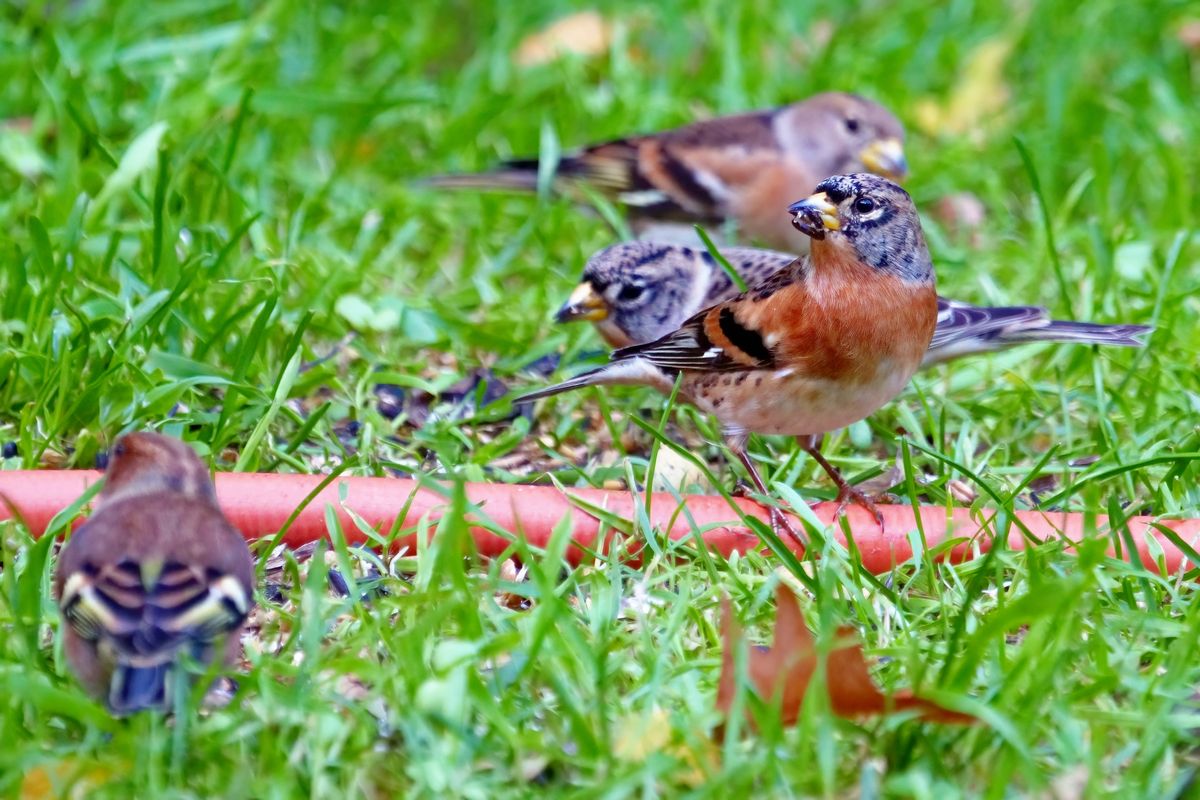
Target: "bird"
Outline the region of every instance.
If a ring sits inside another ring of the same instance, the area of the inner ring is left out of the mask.
[[[630,136],[581,148],[560,158],[556,167],[556,185],[570,192],[572,182],[582,182],[625,205],[638,235],[650,230],[661,236],[661,223],[700,223],[711,227],[732,219],[742,237],[784,249],[806,250],[809,240],[793,228],[784,210],[796,195],[795,186],[810,187],[826,176],[866,170],[898,181],[905,177],[904,128],[896,116],[882,105],[858,95],[830,91],[778,108],[715,118],[657,133]],[[508,161],[491,172],[434,176],[423,181],[426,186],[534,191],[538,186],[540,162],[534,158]]]
[[[736,295],[739,287],[708,250],[667,243],[640,241],[611,245],[592,256],[584,266],[582,279],[554,317],[559,322],[590,321],[610,347],[625,347],[659,339],[700,310]],[[925,369],[964,356],[992,352],[1026,344],[1045,342],[1142,347],[1153,326],[1130,324],[1103,324],[1052,319],[1045,308],[1031,305],[991,307],[974,305],[938,296],[938,323],[921,365]],[[783,252],[746,247],[726,248],[717,251],[749,287],[786,267],[797,257]]]
[[[81,685],[119,717],[145,710],[170,710],[184,660],[192,659],[202,667],[218,658],[227,665],[237,656],[241,628],[253,604],[254,563],[244,539],[220,511],[208,470],[188,444],[178,439],[152,432],[131,432],[115,442],[94,513],[68,540],[55,571],[55,589],[65,626],[63,650]]]
[[[791,435],[837,485],[839,514],[851,500],[866,508],[882,526],[882,516],[872,500],[849,484],[818,450],[824,434],[869,416],[899,394],[920,365],[937,326],[938,309],[935,272],[915,206],[906,191],[891,180],[865,172],[829,177],[817,184],[815,194],[788,207],[796,229],[812,239],[811,256],[796,258],[750,289],[701,310],[659,339],[614,350],[607,365],[518,397],[515,402],[529,402],[585,386],[613,384],[649,385],[667,393],[678,383],[680,397],[718,420],[726,444],[744,466],[760,495],[770,494],[747,451],[748,434]],[[773,507],[772,526],[791,528]]]

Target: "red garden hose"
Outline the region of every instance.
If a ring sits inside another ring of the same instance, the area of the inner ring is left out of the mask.
[[[395,546],[416,549],[415,527],[421,519],[438,520],[450,502],[447,488],[436,483],[395,478],[337,477],[303,508],[289,526],[283,540],[294,547],[327,535],[325,506],[333,506],[349,543],[365,540],[349,511],[377,530],[390,531],[401,511],[406,511]],[[481,483],[466,483],[466,502],[479,508],[492,526],[522,537],[534,547],[546,546],[556,525],[568,514],[572,519],[572,539],[577,546],[568,548],[567,558],[577,564],[587,549],[595,549],[602,522],[583,507],[602,508],[615,517],[630,519],[636,515],[635,496],[632,492]],[[1083,513],[1018,511],[1007,535],[1007,547],[1020,550],[1029,541],[1062,538],[1076,543],[1086,535],[1124,544],[1132,540],[1143,566],[1170,574],[1189,567],[1200,543],[1200,519],[1129,518],[1126,531],[1111,534],[1106,516],[1091,517],[1087,529]],[[275,535],[323,479],[320,475],[220,473],[215,476],[218,499],[229,520],[249,539]],[[719,496],[686,496],[686,515],[673,495],[658,492],[651,497],[649,520],[656,529],[669,531],[671,539],[690,537],[699,529],[708,548],[725,556],[763,546],[758,537],[744,526],[728,503]],[[14,508],[38,536],[56,513],[71,504],[101,473],[93,471],[48,471],[0,471],[0,519],[9,518]],[[911,535],[917,528],[913,507],[906,505],[881,505],[883,531],[862,508],[847,507],[847,520],[864,567],[875,573],[885,572],[913,556]],[[951,537],[959,541],[946,555],[953,563],[968,560],[991,547],[996,514],[992,511],[922,505],[918,510],[926,549],[934,549]],[[479,554],[491,557],[504,552],[511,540],[481,525],[470,526]],[[746,514],[768,521],[766,509],[749,499],[734,500]],[[831,520],[836,505],[827,502],[815,505],[814,514],[826,524]],[[803,548],[784,534],[781,539],[798,552]],[[845,536],[838,527],[833,535],[845,545]]]

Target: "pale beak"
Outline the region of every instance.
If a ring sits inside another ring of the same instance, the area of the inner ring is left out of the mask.
[[[836,205],[832,204],[824,191],[791,205],[788,210],[793,216],[792,224],[799,231],[817,240],[823,240],[827,231],[837,231],[841,229],[841,223]]]
[[[556,322],[563,323],[577,321],[590,321],[595,322],[605,320],[609,313],[608,305],[589,281],[584,281],[575,288],[567,301],[558,311],[555,316]]]
[[[896,138],[889,138],[873,142],[861,152],[860,158],[865,167],[871,172],[878,174],[893,180],[901,180],[906,176],[908,169],[902,142]]]

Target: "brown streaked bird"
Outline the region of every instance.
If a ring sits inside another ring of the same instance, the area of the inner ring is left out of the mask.
[[[567,189],[574,180],[584,182],[626,206],[635,231],[663,222],[701,223],[710,226],[733,219],[743,237],[786,249],[807,251],[808,239],[793,228],[784,210],[798,193],[830,175],[867,171],[899,180],[908,172],[903,150],[904,130],[897,118],[880,104],[853,94],[825,93],[780,108],[711,119],[659,133],[628,137],[582,148],[559,159],[556,172],[556,185]],[[428,185],[480,189],[536,190],[538,182],[538,159],[513,160],[488,173],[438,176],[424,181]]]
[[[525,402],[584,386],[607,384],[649,385],[669,393],[678,377],[681,397],[719,420],[727,444],[746,468],[756,489],[765,496],[768,490],[746,450],[749,433],[793,435],[837,485],[840,506],[854,499],[881,521],[882,515],[867,497],[852,487],[818,451],[823,434],[867,417],[895,397],[919,368],[937,325],[938,309],[934,270],[915,207],[906,192],[893,182],[868,173],[829,177],[817,186],[816,194],[789,207],[797,229],[813,239],[811,257],[795,259],[746,292],[700,311],[672,332],[652,342],[615,350],[608,365],[517,399]],[[791,530],[781,515],[772,510],[772,521]]]
[[[555,315],[558,322],[591,321],[604,340],[615,348],[656,340],[676,328],[697,311],[737,295],[738,289],[732,278],[707,250],[650,242],[632,242],[611,246],[595,254],[584,266],[582,281]],[[938,297],[938,324],[921,366],[928,367],[967,355],[992,352],[1025,344],[1049,342],[1141,347],[1152,326],[1131,324],[1104,324],[1051,319],[1044,308],[1033,306],[986,307]],[[796,257],[782,252],[750,248],[721,248],[720,253],[750,288],[786,266]]]
[[[217,657],[227,664],[236,657],[240,644],[238,634],[253,603],[254,566],[245,540],[220,511],[207,468],[186,443],[162,434],[141,432],[125,435],[114,446],[95,513],[72,535],[59,558],[54,586],[65,621],[64,644],[68,661],[83,687],[107,704],[112,713],[122,715],[146,709],[170,710],[176,671],[187,658],[203,667]]]

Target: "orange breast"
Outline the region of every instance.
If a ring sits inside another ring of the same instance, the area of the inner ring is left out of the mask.
[[[934,284],[914,284],[832,251],[827,242],[814,243],[814,266],[805,283],[784,288],[768,302],[756,301],[745,316],[758,330],[780,332],[776,360],[778,367],[791,367],[813,378],[866,384],[877,379],[880,368],[915,373],[928,347],[937,321],[937,298]]]

